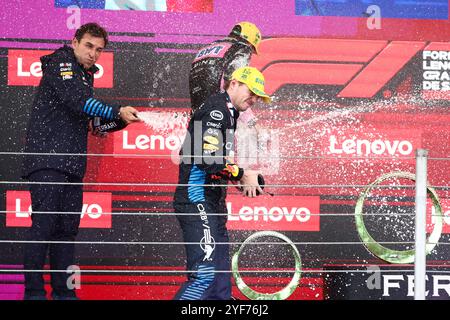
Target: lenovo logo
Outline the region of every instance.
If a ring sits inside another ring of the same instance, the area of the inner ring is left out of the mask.
[[[8,85],[25,86],[38,86],[42,77],[42,73],[40,57],[50,54],[54,51],[42,50],[8,50]],[[94,87],[103,88],[113,88],[113,53],[105,52],[100,57],[96,64],[99,70],[94,76]]]
[[[150,155],[161,156],[161,158],[168,159],[168,156],[177,155],[182,145],[186,131],[184,128],[177,130],[168,129],[164,130],[155,129],[151,126],[147,126],[144,121],[134,124],[121,131],[114,132],[114,153],[117,154]],[[169,127],[173,126],[173,123],[164,123]]]
[[[320,231],[320,225],[319,212],[320,210],[320,197],[306,197],[276,196],[276,198],[261,196],[255,199],[249,204],[248,200],[240,195],[229,195],[227,198],[228,222],[228,228],[232,230],[274,230],[297,231]]]
[[[80,228],[111,228],[111,206],[112,204],[111,193],[95,192],[83,192],[83,204],[81,216]],[[6,217],[6,227],[27,227],[31,226],[31,218],[32,210],[30,193],[27,191],[20,191],[8,190],[6,193],[6,208],[7,212]]]
[[[338,139],[334,134],[329,137],[330,143],[329,152],[332,154],[340,154],[373,155],[395,155],[397,154],[406,156],[407,155],[411,155],[413,151],[413,146],[411,142],[406,140],[392,140],[394,141],[377,139],[371,141],[366,139],[348,139],[338,142]]]
[[[416,130],[400,130],[376,129],[372,131],[365,130],[357,131],[332,132],[330,135],[324,137],[323,143],[324,145],[325,155],[348,156],[366,156],[375,157],[398,156],[410,156],[414,155],[414,150],[421,146],[421,132]]]
[[[179,137],[174,136],[152,135],[141,134],[134,137],[130,139],[128,130],[122,130],[122,146],[124,150],[151,150],[170,151],[179,150],[181,146],[181,141]]]

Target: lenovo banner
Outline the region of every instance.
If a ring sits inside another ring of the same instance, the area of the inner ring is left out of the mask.
[[[40,58],[45,55],[51,54],[54,51],[42,50],[8,50],[8,85],[15,86],[38,86],[42,77],[42,72]],[[95,65],[100,69],[94,76],[94,87],[101,88],[113,88],[113,53],[108,52],[103,52]]]
[[[177,113],[171,112],[140,112],[139,116],[143,121],[129,126],[122,130],[114,133],[114,154],[121,155],[144,155],[142,156],[152,155],[152,158],[170,159],[172,157],[178,158],[178,154],[185,137],[187,125],[187,117],[177,117]]]
[[[111,216],[112,202],[112,194],[104,192],[83,192],[83,203],[80,226],[82,228],[111,228],[112,222]],[[6,207],[7,211],[6,218],[6,227],[27,227],[31,226],[31,216],[32,212],[31,203],[31,197],[29,191],[20,191],[8,190],[6,193]]]
[[[324,136],[323,145],[324,155],[331,155],[345,157],[351,156],[376,158],[379,157],[402,157],[413,156],[416,149],[421,147],[421,131],[412,129],[404,130],[393,130],[385,128],[364,128],[360,130],[334,130],[329,134]]]
[[[245,198],[241,195],[228,195],[227,199],[228,219],[227,227],[231,230],[268,230],[291,231],[320,231],[320,220],[319,216],[320,210],[320,197],[316,196],[277,196],[273,197],[265,196],[261,196],[253,199]]]

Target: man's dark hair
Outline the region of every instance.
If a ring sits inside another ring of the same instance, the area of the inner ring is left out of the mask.
[[[96,23],[88,23],[81,26],[77,29],[74,37],[79,41],[81,41],[81,40],[86,33],[90,34],[91,36],[96,37],[103,38],[105,43],[105,48],[108,43],[108,35],[106,31],[106,30]]]

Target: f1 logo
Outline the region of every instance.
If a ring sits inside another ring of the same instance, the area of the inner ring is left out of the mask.
[[[403,41],[365,40],[330,39],[271,38],[261,42],[260,47],[261,55],[253,56],[251,65],[261,70],[266,78],[266,90],[270,95],[286,84],[327,85],[344,86],[336,97],[347,98],[370,98],[377,94],[420,50],[424,49],[426,43],[421,41]]]

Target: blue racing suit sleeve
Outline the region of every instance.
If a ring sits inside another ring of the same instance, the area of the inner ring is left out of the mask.
[[[93,93],[92,88],[87,79],[83,79],[82,75],[80,75],[72,64],[60,59],[51,59],[53,60],[43,62],[43,81],[47,81],[47,84],[52,87],[57,99],[71,110],[78,114],[81,112],[91,117],[97,116],[105,120],[113,120],[119,118],[119,105],[108,104],[98,99],[93,98]]]

